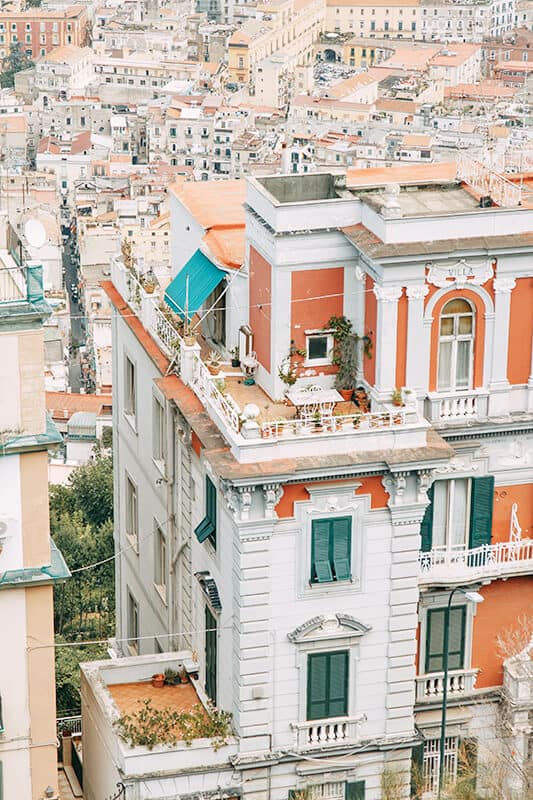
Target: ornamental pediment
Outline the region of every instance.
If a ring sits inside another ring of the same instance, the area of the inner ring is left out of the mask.
[[[300,643],[336,639],[343,639],[357,637],[361,636],[370,631],[371,628],[360,622],[350,615],[346,614],[338,613],[337,614],[316,616],[301,625],[288,634],[289,640],[295,643]]]

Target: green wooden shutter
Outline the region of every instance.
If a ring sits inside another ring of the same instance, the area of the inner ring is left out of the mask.
[[[329,559],[330,541],[330,521],[316,520],[312,524],[312,567],[311,580],[315,582],[328,582],[333,580],[333,576]]]
[[[364,800],[365,796],[365,780],[360,781],[350,782],[346,783],[345,800]]]
[[[212,481],[206,476],[206,517],[211,521],[212,529],[208,537],[213,545],[216,548],[217,507],[217,493],[216,488]]]
[[[217,663],[218,659],[217,646],[217,620],[207,605],[205,611],[205,689],[206,693],[213,703],[216,704],[217,688]]]
[[[421,532],[421,550],[424,552],[429,552],[432,548],[432,538],[433,516],[433,498],[434,490],[433,485],[429,488],[427,495],[430,502],[426,508],[424,516],[421,523],[420,534]]]
[[[214,531],[214,527],[210,519],[206,516],[202,521],[195,529],[195,534],[199,542],[202,543],[211,536]]]
[[[329,653],[321,653],[319,654],[309,654],[308,659],[307,696],[307,718],[311,720],[324,718],[327,716],[328,704],[327,679],[328,675],[329,657]]]
[[[493,505],[494,499],[494,475],[472,479],[469,548],[472,549],[491,543]]]
[[[348,651],[342,651],[329,654],[328,687],[328,695],[329,702],[326,716],[332,717],[345,716],[348,711]]]
[[[351,518],[347,517],[332,520],[331,524],[332,530],[332,558],[336,581],[347,580],[351,579]]]
[[[425,673],[440,672],[444,669],[444,625],[446,612],[444,608],[429,609],[427,614],[425,668]],[[450,612],[448,652],[448,666],[450,670],[463,668],[464,662],[465,629],[466,617],[466,606],[456,606],[451,608]]]

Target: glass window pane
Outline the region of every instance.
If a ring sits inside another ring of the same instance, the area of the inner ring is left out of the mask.
[[[471,315],[467,316],[463,316],[459,317],[459,323],[458,330],[459,334],[468,334],[472,333],[472,324],[473,320]]]
[[[442,317],[440,325],[440,332],[441,336],[447,336],[453,334],[453,317]]]
[[[467,523],[468,485],[468,480],[464,479],[454,480],[453,495],[453,500],[451,526],[449,541],[452,547],[462,546],[466,545]]]
[[[433,507],[433,518],[432,541],[433,547],[443,547],[446,543],[447,506],[448,485],[448,481],[438,481],[434,484]]]
[[[308,356],[309,360],[318,359],[326,359],[328,355],[327,348],[327,336],[317,336],[315,337],[309,337],[308,342]]]
[[[456,381],[456,388],[468,388],[470,381],[470,363],[471,341],[457,341],[457,348]]]
[[[460,298],[458,299],[452,300],[445,305],[442,311],[443,315],[455,314],[460,313],[472,313],[472,309],[470,305],[466,300]]]
[[[452,349],[452,341],[447,342],[441,342],[439,348],[438,375],[438,390],[451,388],[451,371]]]

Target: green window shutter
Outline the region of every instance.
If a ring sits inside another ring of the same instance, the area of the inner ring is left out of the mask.
[[[212,613],[208,606],[205,606],[205,661],[206,665],[205,688],[206,694],[215,705],[217,698],[217,671],[218,653],[217,630],[217,619]]]
[[[4,788],[3,779],[3,763],[4,762],[0,761],[0,800],[4,800],[4,793],[3,786]]]
[[[493,505],[494,499],[494,477],[491,476],[472,479],[471,494],[471,503],[470,526],[469,548],[472,549],[491,543]]]
[[[195,534],[199,542],[201,543],[212,536],[215,531],[215,529],[210,519],[206,516],[202,521],[195,529]]]
[[[329,521],[315,520],[312,524],[312,569],[311,580],[318,583],[332,581],[333,577],[329,557],[330,526]]]
[[[328,705],[327,680],[328,676],[329,654],[325,653],[319,654],[309,654],[308,659],[307,696],[307,719],[320,719],[327,717]]]
[[[332,532],[332,558],[336,581],[345,580],[351,579],[351,568],[350,564],[351,558],[351,518],[347,517],[334,520],[331,522]]]
[[[342,652],[331,653],[329,659],[328,690],[329,699],[328,712],[327,716],[333,717],[346,715],[348,711],[348,651],[340,651]]]
[[[345,800],[364,800],[365,796],[365,780],[361,781],[349,782],[346,785]]]
[[[429,609],[427,615],[425,669],[425,673],[440,672],[444,670],[444,625],[446,612],[444,608]],[[465,629],[466,617],[466,606],[455,606],[450,609],[450,623],[448,649],[448,666],[450,670],[463,668],[464,662]]]
[[[432,548],[432,538],[433,516],[433,497],[434,489],[433,491],[433,484],[428,491],[427,496],[428,496],[429,504],[426,508],[424,516],[421,523],[420,534],[421,532],[421,550],[424,552],[429,552]]]

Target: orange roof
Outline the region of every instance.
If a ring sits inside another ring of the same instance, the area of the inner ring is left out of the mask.
[[[441,50],[435,57],[431,59],[431,66],[456,66],[462,64],[475,54],[481,51],[481,45],[462,43],[455,43],[448,48]]]
[[[429,135],[417,134],[407,134],[403,136],[401,144],[406,147],[431,147],[431,138]]]
[[[525,62],[513,60],[505,61],[498,62],[495,66],[495,70],[503,71],[507,71],[509,70],[517,72],[529,72],[533,71],[533,63],[529,62]]]
[[[431,164],[409,164],[398,166],[361,169],[347,169],[346,180],[347,186],[352,188],[381,185],[392,183],[420,183],[438,181],[453,181],[456,176],[457,166],[455,162],[442,162]]]
[[[222,181],[196,182],[177,181],[168,188],[188,210],[200,225],[207,230],[211,228],[232,227],[244,226],[244,204],[246,193],[246,182],[238,180],[226,180]]]
[[[419,6],[419,0],[409,0],[409,3],[404,0],[327,0],[327,7],[346,6],[352,6],[356,7],[367,6],[383,6],[392,7],[399,6],[405,8],[413,8]]]
[[[445,87],[445,96],[452,97],[467,97],[473,99],[486,97],[503,98],[512,97],[518,91],[517,87],[506,86],[502,83],[497,81],[487,80],[476,84],[470,84],[460,83],[455,86]]]
[[[106,394],[95,395],[87,394],[81,394],[65,392],[56,392],[46,391],[46,408],[52,415],[53,419],[58,420],[68,420],[74,413],[79,411],[96,413],[97,416],[104,415],[109,416],[109,414],[103,414],[104,406],[112,407],[112,394]]]
[[[203,240],[208,246],[215,259],[222,264],[231,268],[240,268],[244,262],[245,254],[245,230],[244,225],[238,227],[223,229],[212,229],[205,235]]]
[[[403,69],[424,70],[433,57],[438,54],[442,47],[440,46],[420,47],[402,47],[397,49],[394,54],[380,64],[378,68],[382,67]]]

